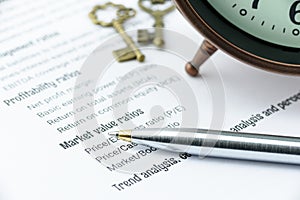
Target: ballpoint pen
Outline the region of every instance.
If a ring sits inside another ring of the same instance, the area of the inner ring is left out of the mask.
[[[119,139],[125,141],[175,152],[185,152],[193,155],[197,155],[203,157],[213,157],[248,160],[281,163],[300,165],[300,137],[293,137],[262,134],[233,132],[202,129],[183,128],[177,129],[152,129],[130,130],[122,130],[109,133],[110,135],[115,136]]]

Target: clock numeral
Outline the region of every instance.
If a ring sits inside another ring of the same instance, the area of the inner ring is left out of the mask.
[[[252,4],[252,8],[254,9],[258,9],[258,6],[259,0],[254,0]]]
[[[290,17],[291,21],[295,24],[300,25],[300,20],[298,19],[297,21],[297,16],[300,16],[300,8],[298,8],[298,6],[300,7],[300,0],[296,1],[292,4],[290,11]]]

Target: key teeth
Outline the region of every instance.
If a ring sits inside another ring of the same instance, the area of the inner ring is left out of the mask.
[[[144,62],[145,58],[145,55],[143,54],[135,54],[135,52],[129,47],[127,47],[125,48],[113,51],[113,55],[118,62],[124,62],[136,59],[137,60],[140,62]]]
[[[148,32],[150,31],[143,29],[139,30],[138,31],[138,43],[141,43],[146,44],[150,43],[152,38],[152,34]]]
[[[139,31],[138,29],[138,43],[147,44],[153,43],[156,46],[160,48],[162,48],[164,45],[165,44],[163,39],[158,37],[155,38],[155,34],[154,33],[150,33],[149,31],[144,29],[140,29]]]
[[[123,62],[131,60],[136,59],[137,56],[135,54],[130,48],[127,47],[125,48],[113,51],[113,55],[118,62]]]

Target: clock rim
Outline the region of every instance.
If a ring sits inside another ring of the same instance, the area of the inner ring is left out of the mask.
[[[201,34],[209,41],[219,49],[224,51],[235,58],[241,61],[249,64],[254,67],[268,71],[286,74],[295,75],[300,75],[300,65],[294,64],[285,63],[264,58],[244,50],[228,41],[207,24],[204,19],[200,16],[198,14],[188,0],[174,0],[176,6],[183,16],[195,27],[197,31]]]

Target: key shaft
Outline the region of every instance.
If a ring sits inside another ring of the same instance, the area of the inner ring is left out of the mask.
[[[163,21],[164,13],[163,13],[160,11],[156,11],[151,15],[153,16],[155,20],[155,24],[152,26],[155,27],[155,30],[153,42],[156,46],[161,47],[165,44],[164,39],[163,31],[164,25]]]
[[[120,20],[113,20],[113,26],[115,29],[119,34],[127,45],[134,53],[136,56],[136,58],[139,62],[143,62],[145,58],[145,57],[135,44],[131,37],[126,33],[123,26],[119,21]]]
[[[151,8],[144,6],[143,1],[144,0],[139,0],[139,7],[143,10],[148,13],[154,18],[155,22],[153,26],[155,28],[155,32],[152,40],[153,44],[161,48],[164,44],[165,43],[164,41],[163,30],[164,26],[163,19],[165,15],[169,13],[175,9],[175,6],[173,5],[163,10],[155,10]],[[164,4],[165,2],[165,0],[151,0],[152,4]],[[145,36],[145,32],[141,31],[140,34],[141,32],[141,40],[148,37],[142,37],[143,36]],[[149,32],[147,35],[150,36]]]

